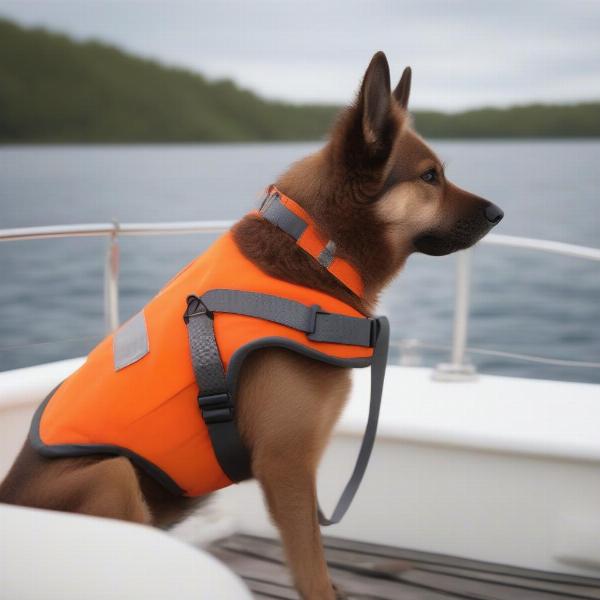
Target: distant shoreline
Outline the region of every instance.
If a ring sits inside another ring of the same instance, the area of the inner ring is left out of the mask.
[[[77,42],[66,36],[40,29],[27,29],[0,17],[0,144],[161,144],[208,143],[312,142],[324,138],[341,108],[333,105],[299,104],[266,100],[228,80],[211,81],[200,74],[141,58],[100,42]],[[449,113],[418,109],[412,113],[417,131],[429,139],[481,140],[556,139],[600,139],[600,101],[563,104],[541,104],[519,105],[508,108],[482,108]]]

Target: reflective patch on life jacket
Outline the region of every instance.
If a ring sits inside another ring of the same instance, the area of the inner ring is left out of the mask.
[[[149,346],[147,328],[143,309],[123,325],[114,335],[113,342],[114,367],[116,371],[124,368],[139,360],[147,354],[149,350]]]

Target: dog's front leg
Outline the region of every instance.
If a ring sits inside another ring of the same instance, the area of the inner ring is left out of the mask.
[[[320,457],[345,401],[351,383],[346,370],[319,363],[286,351],[272,349],[258,352],[248,358],[240,376],[239,423],[244,438],[251,449],[253,474],[262,486],[270,512],[280,531],[286,554],[297,588],[305,600],[333,600],[336,596],[329,576],[322,546],[317,514],[316,472]]]
[[[274,520],[279,529],[287,557],[296,586],[305,600],[333,600],[336,596],[327,569],[322,546],[317,514],[315,474],[306,469],[306,464],[292,464],[283,456],[275,461],[271,460],[256,474],[262,486],[269,509]]]

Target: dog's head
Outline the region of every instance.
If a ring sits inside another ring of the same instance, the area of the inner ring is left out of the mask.
[[[446,178],[443,163],[412,128],[407,109],[411,83],[411,69],[406,68],[395,90],[391,91],[389,67],[385,55],[379,51],[373,58],[366,71],[355,103],[343,112],[333,129],[330,141],[321,152],[300,162],[282,178],[281,185],[289,189],[292,196],[312,198],[307,207],[350,258],[359,263],[367,279],[375,284],[384,282],[399,269],[408,255],[415,251],[433,255],[444,255],[473,245],[503,218],[502,210],[490,202],[455,185]]]
[[[492,203],[460,188],[446,178],[443,164],[432,150],[412,129],[406,113],[409,99],[411,83],[411,69],[406,68],[395,90],[391,94],[389,70],[385,55],[380,52],[373,57],[365,75],[356,107],[356,116],[360,115],[362,129],[364,160],[373,165],[370,175],[378,211],[385,224],[400,236],[408,234],[415,250],[432,255],[442,255],[466,248],[474,244],[502,219],[503,211]]]

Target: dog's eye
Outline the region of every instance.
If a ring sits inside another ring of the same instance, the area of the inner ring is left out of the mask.
[[[423,173],[420,177],[423,181],[430,184],[434,184],[437,183],[438,179],[438,175],[436,169],[432,168]]]

